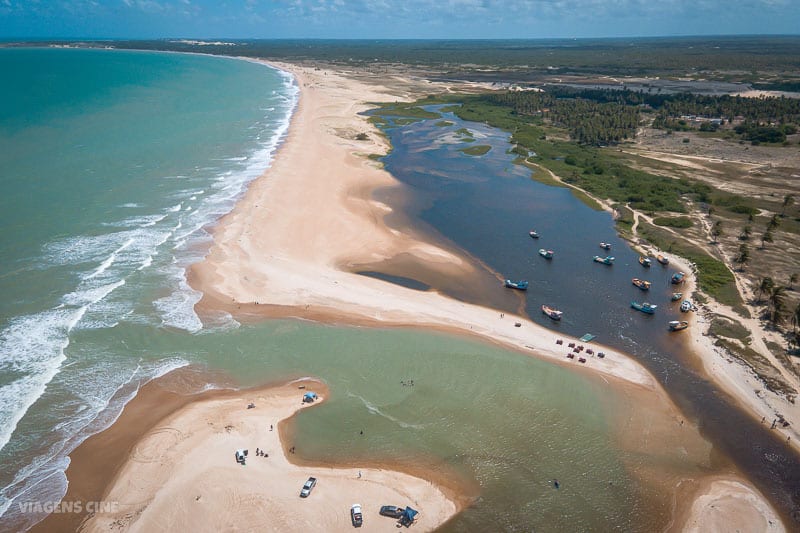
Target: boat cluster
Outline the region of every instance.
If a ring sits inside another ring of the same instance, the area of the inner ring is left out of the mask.
[[[658,306],[648,302],[640,303],[636,301],[631,301],[631,307],[646,314],[654,314]],[[507,278],[504,282],[505,287],[518,290],[528,290],[529,282],[525,280],[514,281]],[[556,309],[542,304],[541,309],[543,313],[554,320],[561,320],[563,313]],[[638,278],[632,278],[632,284],[643,291],[649,291],[652,282]],[[668,326],[670,331],[679,331],[688,328],[688,321],[669,321]],[[609,266],[613,265],[615,259],[612,255],[603,257],[595,255],[592,261]],[[685,272],[679,272],[672,275],[671,284],[682,284],[685,280]],[[683,300],[680,305],[680,310],[685,313],[696,308],[690,300]],[[548,260],[554,258],[554,251],[542,248],[537,251],[541,256]],[[651,258],[641,255],[638,260],[643,267],[650,268],[652,264]],[[669,259],[660,254],[655,258],[661,265],[669,265]],[[607,251],[611,249],[612,244],[605,242],[598,243],[602,249]],[[679,300],[684,296],[679,292],[675,292],[670,299],[674,302]],[[531,230],[528,235],[534,239],[539,239],[540,235],[535,230]]]

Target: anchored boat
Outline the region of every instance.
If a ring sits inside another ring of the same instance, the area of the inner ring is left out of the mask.
[[[562,314],[564,314],[560,311],[545,305],[542,305],[541,308],[543,313],[549,317],[554,320],[561,320]]]
[[[669,321],[668,326],[670,331],[680,331],[686,329],[689,325],[687,321]]]
[[[680,311],[685,312],[691,311],[693,309],[693,305],[691,301],[687,300],[685,300],[681,303],[680,307]]]
[[[524,280],[517,281],[513,281],[507,278],[504,282],[504,287],[520,290],[527,290],[529,282]]]
[[[606,250],[610,250],[612,245],[609,243],[604,242],[600,242],[599,244],[602,249]]]
[[[674,284],[679,284],[684,282],[685,280],[685,273],[683,272],[679,272],[672,275],[671,279],[671,283]]]
[[[669,259],[666,257],[660,254],[657,256],[657,260],[660,264],[664,265],[668,265],[669,263]]]
[[[682,293],[678,292],[674,292],[671,297],[671,301],[677,301],[681,299],[682,297]]]
[[[648,268],[650,267],[652,263],[651,259],[643,256],[640,256],[638,260],[640,264],[644,267]]]
[[[631,301],[631,307],[644,313],[649,314],[654,314],[654,313],[658,305],[654,305],[647,302],[641,303],[641,304],[635,301]]]
[[[536,231],[532,230],[529,232],[529,236],[534,239],[538,239],[540,237],[538,233]]]
[[[538,253],[542,256],[547,259],[552,259],[555,253],[551,250],[539,249]]]
[[[632,284],[642,290],[649,290],[651,284],[649,281],[638,279],[640,278],[633,278],[632,280]]]
[[[607,265],[612,265],[615,258],[613,257],[608,256],[604,258],[603,258],[599,256],[594,256],[593,260],[596,262]]]

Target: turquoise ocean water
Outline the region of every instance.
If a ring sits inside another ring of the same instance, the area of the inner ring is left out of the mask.
[[[19,502],[58,500],[64,491],[67,454],[87,436],[109,425],[142,383],[177,367],[193,364],[230,375],[244,386],[308,375],[320,377],[331,386],[331,401],[296,418],[297,454],[314,461],[424,461],[478,482],[480,499],[449,527],[453,530],[648,531],[667,522],[672,496],[637,476],[639,470],[696,474],[710,466],[678,449],[656,458],[618,446],[614,418],[629,411],[624,397],[603,383],[534,359],[486,345],[439,334],[330,327],[287,321],[242,326],[224,314],[201,322],[192,308],[200,295],[185,285],[184,268],[202,257],[209,244],[208,225],[228,211],[247,183],[267,168],[296,101],[297,91],[287,75],[251,62],[203,56],[95,50],[23,49],[0,51],[0,67],[7,81],[0,85],[0,295],[0,526],[0,530],[21,530],[39,517],[21,514]],[[562,489],[552,489],[552,479],[559,478]]]
[[[119,324],[140,324],[152,329],[197,332],[202,326],[191,307],[200,296],[185,285],[183,268],[203,255],[207,225],[229,210],[247,182],[265,170],[287,125],[297,95],[290,76],[251,62],[187,55],[68,49],[0,49],[0,70],[4,73],[0,91],[0,258],[0,430],[0,514],[15,495],[31,490],[40,481],[53,488],[53,475],[65,467],[64,455],[83,435],[107,424],[118,410],[109,399],[130,397],[141,381],[188,362],[182,353],[132,353],[121,345],[76,340],[91,331],[107,340],[115,339]],[[236,325],[220,316],[220,324]]]

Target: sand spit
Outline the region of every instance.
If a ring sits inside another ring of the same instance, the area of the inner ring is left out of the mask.
[[[321,382],[308,380],[272,387],[224,394],[191,402],[164,419],[138,439],[124,464],[104,493],[103,501],[115,504],[107,512],[97,513],[84,524],[84,531],[217,531],[234,529],[270,531],[348,531],[352,529],[350,508],[353,503],[361,503],[364,515],[363,531],[396,531],[396,521],[378,515],[381,504],[408,505],[420,511],[414,530],[431,531],[457,513],[458,506],[430,481],[386,469],[299,466],[289,462],[291,446],[284,438],[283,422],[300,410],[320,403],[328,392]],[[311,475],[317,478],[317,485],[306,499],[298,497],[301,487]],[[312,404],[302,403],[303,393],[311,390],[320,392],[320,399]],[[234,457],[236,449],[248,449],[246,465],[239,465]],[[255,454],[257,448],[267,456]]]

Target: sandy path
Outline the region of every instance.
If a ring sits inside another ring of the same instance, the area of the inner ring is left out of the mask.
[[[310,404],[300,402],[305,390],[325,390],[319,382],[302,382],[307,389],[298,389],[299,382],[257,391],[245,391],[236,395],[193,402],[164,420],[140,439],[103,498],[105,502],[114,502],[114,512],[98,513],[86,523],[85,531],[167,532],[172,531],[352,531],[350,508],[353,503],[361,503],[364,516],[362,531],[396,531],[396,521],[377,514],[381,505],[409,505],[421,512],[413,530],[431,531],[457,513],[457,505],[429,481],[389,470],[298,466],[289,462],[281,442],[282,428],[279,423]],[[310,475],[319,480],[308,498],[300,498],[298,492]],[[245,447],[249,452],[245,467],[235,463],[234,451]],[[268,457],[256,456],[256,447],[267,452]],[[245,407],[251,402],[256,405],[252,410]]]

